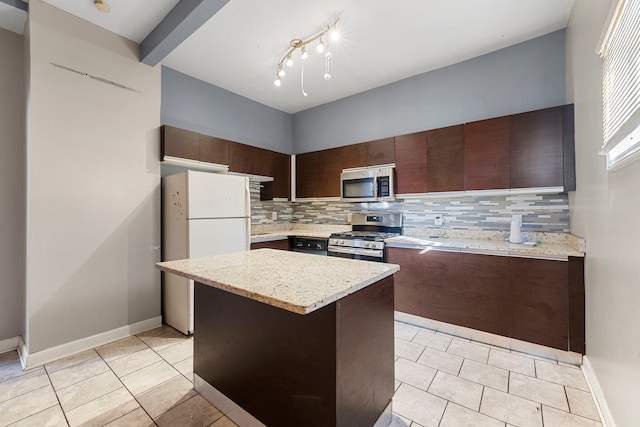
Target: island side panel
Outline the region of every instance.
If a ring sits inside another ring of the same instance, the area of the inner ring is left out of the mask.
[[[373,426],[383,411],[391,402],[394,391],[394,277],[390,276],[338,301],[337,306],[337,354],[337,426],[343,427],[352,426]]]
[[[305,315],[300,315],[205,285],[195,283],[195,298],[194,372],[267,426],[319,426],[336,425],[336,307],[335,303]]]

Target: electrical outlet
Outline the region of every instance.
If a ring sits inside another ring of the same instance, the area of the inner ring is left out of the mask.
[[[272,220],[277,220],[277,212],[272,212]]]
[[[443,215],[441,214],[436,214],[434,218],[434,225],[437,226],[442,226],[444,222]]]

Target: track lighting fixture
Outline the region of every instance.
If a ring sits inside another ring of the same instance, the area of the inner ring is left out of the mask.
[[[319,32],[306,39],[294,39],[290,41],[289,46],[290,46],[280,59],[277,64],[276,78],[274,84],[279,87],[282,83],[281,78],[285,76],[284,63],[289,67],[293,66],[292,54],[298,49],[300,49],[300,58],[304,60],[310,56],[307,50],[308,44],[318,40],[318,44],[315,49],[319,53],[324,53],[325,59],[325,68],[323,76],[324,80],[330,80],[332,76],[330,69],[330,63],[332,58],[332,54],[329,49],[330,42],[336,42],[340,38],[337,26],[340,18],[336,19]],[[301,70],[301,77],[302,91],[303,95],[307,95],[304,89],[304,64]],[[323,36],[326,43],[323,40]]]

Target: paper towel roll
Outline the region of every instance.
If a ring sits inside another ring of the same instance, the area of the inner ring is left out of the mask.
[[[509,242],[514,243],[521,243],[522,241],[521,230],[520,230],[522,218],[521,215],[513,215],[512,217],[510,233]]]

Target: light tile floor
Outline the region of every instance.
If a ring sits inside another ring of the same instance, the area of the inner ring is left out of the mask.
[[[176,426],[197,426],[230,427],[236,425],[192,389],[193,341],[168,326],[159,328],[86,351],[26,372],[22,371],[16,351],[0,354],[0,426]],[[510,426],[581,427],[601,426],[595,405],[580,368],[514,353],[508,350],[465,340],[418,327],[396,322],[396,390],[393,403],[394,415],[392,427]]]

